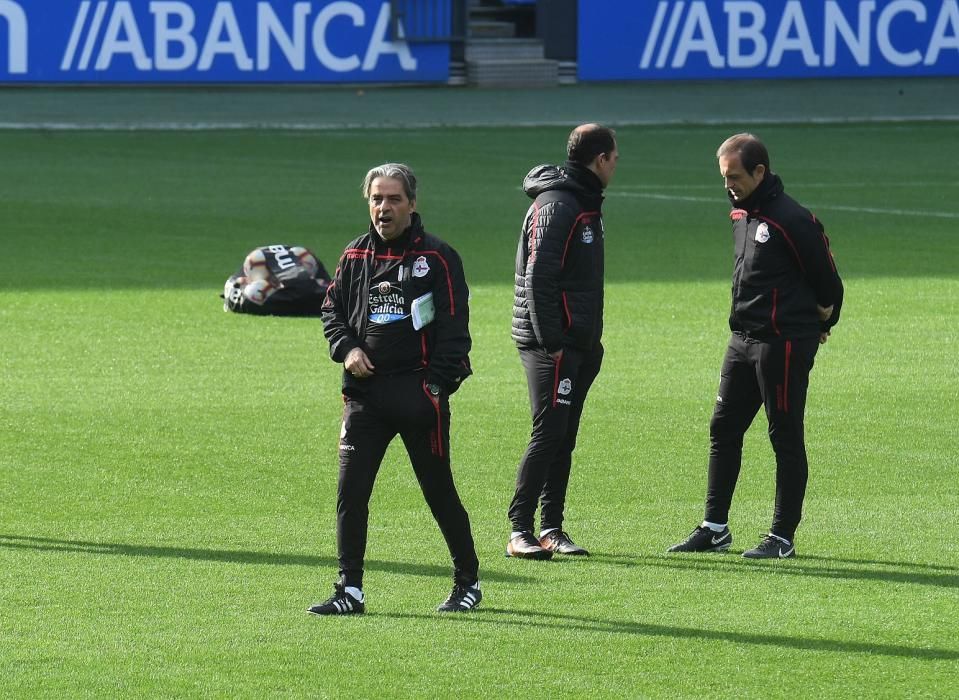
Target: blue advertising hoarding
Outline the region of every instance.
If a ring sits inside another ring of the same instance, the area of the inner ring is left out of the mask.
[[[580,80],[634,80],[959,75],[959,0],[579,0],[578,72]]]
[[[402,26],[394,42],[388,0],[0,0],[0,83],[301,83],[447,81],[449,73],[449,46],[445,44],[409,44],[402,40]]]

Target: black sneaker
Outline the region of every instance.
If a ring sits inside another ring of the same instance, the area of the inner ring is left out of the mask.
[[[794,543],[789,542],[781,538],[768,534],[763,539],[755,548],[743,552],[742,556],[746,558],[761,559],[782,559],[795,557],[796,552]]]
[[[552,551],[543,547],[534,535],[530,532],[521,532],[509,540],[506,549],[506,556],[511,557],[542,560],[549,560],[553,555]]]
[[[440,612],[466,612],[475,609],[483,598],[480,588],[480,582],[478,581],[474,584],[470,586],[455,583],[451,593],[444,603],[436,609]]]
[[[720,533],[703,526],[699,526],[692,531],[685,541],[674,545],[666,551],[671,552],[719,552],[727,550],[733,542],[731,532],[727,526]]]
[[[322,603],[316,604],[308,608],[307,612],[316,615],[337,615],[360,614],[365,613],[365,604],[361,593],[361,600],[351,596],[339,582],[334,585],[335,592],[329,599]]]
[[[556,553],[573,556],[589,556],[589,552],[585,549],[575,544],[566,532],[558,529],[551,531],[539,539],[539,543],[542,548]]]

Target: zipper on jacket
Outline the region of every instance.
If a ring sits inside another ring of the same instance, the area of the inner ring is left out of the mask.
[[[774,331],[777,336],[781,335],[780,331],[777,325],[776,319],[778,299],[778,288],[773,286],[772,293],[771,324]]]
[[[736,251],[737,256],[736,261],[735,277],[733,287],[733,298],[732,311],[738,320],[738,314],[735,303],[740,297],[743,271],[745,266],[745,255],[749,229],[749,214],[739,220],[734,221],[734,250],[738,241],[735,240],[736,234],[736,227],[740,220],[744,219],[745,232],[742,237],[742,243],[741,250]]]

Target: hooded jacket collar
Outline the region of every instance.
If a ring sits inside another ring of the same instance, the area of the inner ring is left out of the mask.
[[[734,208],[752,211],[759,209],[768,201],[774,199],[783,193],[784,187],[781,178],[776,174],[770,171],[752,193],[745,200],[737,201],[727,192],[730,201]]]
[[[564,190],[572,192],[585,206],[598,209],[603,201],[603,187],[599,177],[588,168],[574,162],[566,161],[562,167],[548,164],[538,165],[529,172],[524,180],[523,187],[527,195],[534,200],[542,192],[557,190]]]

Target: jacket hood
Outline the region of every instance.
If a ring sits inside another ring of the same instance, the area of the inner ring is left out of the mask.
[[[542,164],[535,167],[526,175],[523,184],[524,191],[530,198],[534,199],[543,192],[557,190],[567,190],[584,197],[602,197],[602,184],[597,176],[587,168],[572,162],[566,162],[562,167],[549,164]]]

